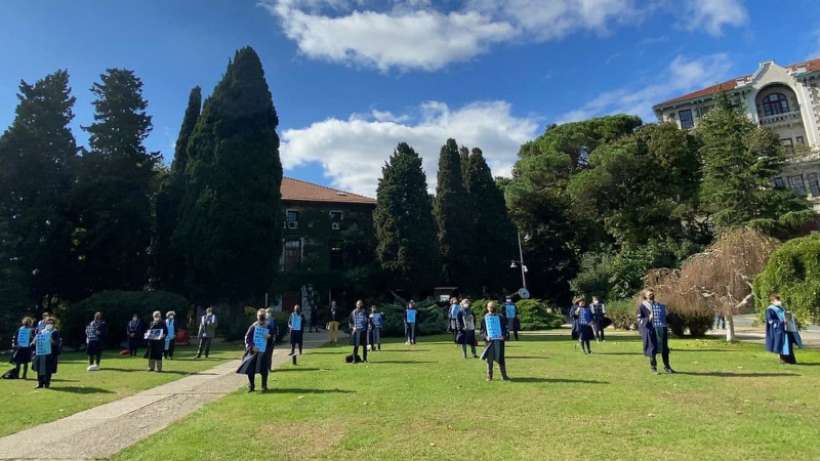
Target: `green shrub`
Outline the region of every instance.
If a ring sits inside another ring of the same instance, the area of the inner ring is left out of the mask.
[[[179,323],[179,328],[185,328],[184,324],[190,305],[186,298],[174,293],[163,291],[104,291],[95,294],[75,304],[68,306],[57,313],[60,323],[64,341],[67,346],[76,347],[84,343],[85,339],[85,327],[93,318],[95,312],[102,312],[103,316],[107,323],[108,328],[107,347],[118,347],[120,343],[126,339],[126,326],[135,312],[146,324],[150,323],[152,311],[160,310],[164,316],[166,312],[172,310],[176,312],[176,318]]]
[[[676,337],[684,337],[688,330],[689,336],[696,337],[703,337],[708,329],[712,326],[714,318],[714,312],[707,308],[695,309],[677,310],[671,306],[667,306],[667,322],[670,330]]]
[[[427,299],[416,302],[417,316],[417,320],[416,331],[417,335],[432,335],[444,333],[447,329],[447,322],[444,309],[435,303],[433,299]],[[390,303],[379,305],[379,310],[385,315],[385,323],[383,332],[383,336],[388,337],[403,337],[405,333],[404,328],[404,314],[406,306],[402,304]]]
[[[607,312],[606,316],[611,319],[613,323],[612,326],[617,329],[630,330],[636,328],[636,321],[637,303],[630,299],[621,299],[606,304],[606,308]]]
[[[769,295],[776,292],[782,296],[784,305],[803,323],[820,320],[820,233],[807,236],[787,241],[774,251],[768,260],[765,269],[756,278],[754,284],[754,293],[757,306],[761,312],[769,305]]]
[[[563,318],[560,314],[551,313],[547,304],[541,300],[534,299],[520,300],[516,303],[522,331],[528,331],[560,328],[563,323]]]

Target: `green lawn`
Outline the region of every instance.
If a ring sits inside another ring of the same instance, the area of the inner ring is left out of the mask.
[[[552,336],[529,336],[508,346],[508,366],[512,382],[484,381],[484,361],[462,359],[459,351],[443,337],[421,339],[415,348],[394,342],[371,357],[373,363],[354,366],[342,363],[347,347],[327,347],[307,353],[298,367],[287,366],[273,374],[273,392],[266,394],[237,392],[209,405],[167,429],[119,454],[118,460],[192,459],[213,460],[255,459],[302,460],[489,460],[532,459],[681,460],[704,459],[737,460],[820,459],[820,351],[798,351],[799,366],[782,366],[758,344],[726,344],[719,340],[672,340],[672,363],[679,375],[651,375],[637,335],[628,334],[594,346],[592,356],[585,356],[568,340]]]
[[[193,360],[194,348],[177,346],[174,360],[165,360],[163,373],[147,373],[147,360],[140,357],[121,357],[114,350],[103,355],[102,370],[95,372],[87,372],[87,355],[83,353],[66,353],[61,356],[57,374],[53,376],[51,390],[35,390],[36,374],[29,371],[28,380],[0,380],[0,406],[4,411],[4,417],[0,419],[0,437],[32,426],[61,418],[180,378],[191,373],[211,368],[223,361],[241,357],[241,345],[214,344],[209,359]],[[2,370],[8,369],[11,365],[4,363]]]

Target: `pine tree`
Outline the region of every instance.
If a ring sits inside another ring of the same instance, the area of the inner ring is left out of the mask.
[[[470,209],[473,214],[471,219],[474,251],[471,252],[473,275],[472,283],[474,288],[486,288],[494,292],[505,287],[505,283],[510,279],[509,261],[517,259],[514,247],[516,231],[510,219],[503,194],[496,183],[480,149],[474,148],[469,158],[469,166],[465,180],[471,204]]]
[[[403,289],[415,294],[423,294],[433,287],[437,279],[438,271],[436,235],[435,224],[432,213],[432,203],[427,191],[426,177],[422,167],[422,159],[407,143],[400,143],[383,168],[377,191],[377,205],[374,214],[374,223],[378,242],[376,251],[380,264],[390,278],[393,288]]]
[[[4,293],[13,292],[19,295],[23,294],[32,303],[48,303],[49,295],[61,295],[67,289],[69,277],[70,223],[66,220],[67,196],[72,184],[77,151],[76,143],[69,126],[74,115],[72,111],[75,100],[70,94],[68,73],[61,70],[49,75],[32,85],[22,81],[19,87],[19,101],[14,122],[0,139],[0,226],[2,233],[0,240],[0,271]]]
[[[434,204],[434,214],[437,225],[439,248],[442,261],[441,273],[445,283],[457,285],[462,285],[469,282],[471,268],[469,257],[477,249],[473,247],[471,240],[473,230],[470,224],[471,219],[469,205],[469,201],[462,174],[461,161],[458,145],[454,139],[448,139],[445,145],[441,147],[439,162],[438,179]]]
[[[279,156],[278,119],[260,60],[251,47],[238,50],[212,95],[206,100],[187,147],[187,186],[178,225],[173,238],[174,244],[184,248],[188,292],[193,299],[204,302],[224,300],[233,303],[260,299],[272,284],[282,247],[282,219],[281,196],[282,167]]]
[[[160,157],[158,153],[149,153],[143,143],[152,128],[151,117],[146,114],[147,103],[142,94],[142,81],[129,69],[108,69],[101,77],[101,81],[92,85],[91,92],[96,96],[94,123],[84,128],[90,135],[90,151],[83,155],[73,196],[73,213],[77,228],[75,232],[79,245],[79,259],[84,294],[103,289],[142,289],[147,281],[152,228],[152,213],[151,200],[155,185],[155,169]]]
[[[175,153],[170,172],[164,179],[156,200],[156,225],[154,251],[155,262],[154,273],[157,279],[157,284],[164,289],[179,292],[184,291],[185,270],[184,259],[181,249],[172,245],[172,237],[177,225],[180,208],[186,188],[186,176],[185,172],[188,160],[188,143],[201,111],[201,89],[197,86],[191,90],[187,106],[178,138],[175,147]]]

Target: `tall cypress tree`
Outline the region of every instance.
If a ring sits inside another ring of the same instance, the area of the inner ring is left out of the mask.
[[[67,196],[72,184],[77,151],[76,143],[69,126],[74,115],[72,111],[75,100],[70,94],[68,72],[61,70],[49,75],[33,84],[20,82],[15,120],[0,138],[0,243],[0,291],[22,294],[31,302],[47,304],[50,294],[60,295],[67,289],[70,239],[70,223],[66,220]]]
[[[374,223],[378,242],[377,247],[377,256],[382,267],[389,276],[394,288],[404,289],[416,294],[424,294],[436,283],[438,272],[436,233],[431,200],[427,192],[427,183],[420,156],[406,143],[400,143],[383,168],[377,191],[377,205],[374,214]]]
[[[510,275],[509,262],[513,259],[518,259],[514,249],[515,235],[516,231],[509,217],[503,194],[496,183],[480,149],[474,148],[469,158],[467,174],[465,179],[471,205],[474,252],[470,253],[472,258],[473,278],[472,283],[475,288],[485,288],[494,292],[504,287]]]
[[[184,291],[185,270],[184,259],[181,249],[172,245],[172,237],[177,225],[181,202],[184,196],[186,185],[186,177],[185,172],[188,160],[188,143],[201,112],[201,89],[197,86],[192,89],[190,93],[188,103],[175,147],[175,153],[170,172],[164,179],[156,200],[156,226],[154,252],[155,262],[154,273],[157,278],[157,285],[167,290],[176,291]]]
[[[238,50],[212,95],[206,101],[187,146],[187,186],[178,225],[173,240],[184,249],[188,271],[186,275],[189,294],[195,299],[204,302],[223,300],[233,303],[260,299],[272,284],[282,248],[282,219],[281,196],[282,167],[279,156],[278,120],[260,60],[251,47]]]
[[[473,231],[470,221],[469,201],[462,174],[461,161],[458,145],[454,139],[448,139],[445,145],[441,148],[438,167],[438,179],[434,204],[434,214],[437,225],[439,247],[442,261],[441,273],[445,283],[461,285],[469,283],[471,266],[469,259],[471,252],[477,251],[472,245],[471,238]]]
[[[146,113],[147,103],[142,94],[142,81],[129,69],[108,69],[90,89],[96,98],[93,104],[95,108],[94,123],[84,128],[90,135],[90,152],[83,154],[73,198],[73,211],[77,226],[75,233],[80,245],[78,256],[85,294],[102,289],[142,289],[147,281],[152,228],[151,198],[155,187],[155,167],[161,156],[147,151],[143,143],[152,128],[151,117]]]

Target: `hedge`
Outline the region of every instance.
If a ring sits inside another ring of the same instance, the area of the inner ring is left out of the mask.
[[[756,305],[761,313],[765,310],[769,303],[769,294],[778,293],[782,298],[784,305],[803,323],[820,321],[820,233],[807,236],[790,240],[783,244],[774,251],[767,262],[765,269],[756,278],[754,284],[754,292]]]
[[[417,335],[432,335],[445,333],[447,329],[447,319],[445,315],[445,310],[432,299],[427,299],[416,302],[417,316],[417,322],[416,331]],[[404,326],[404,313],[407,306],[395,303],[386,303],[378,306],[379,310],[384,314],[385,322],[383,336],[388,337],[404,337],[405,333]]]

